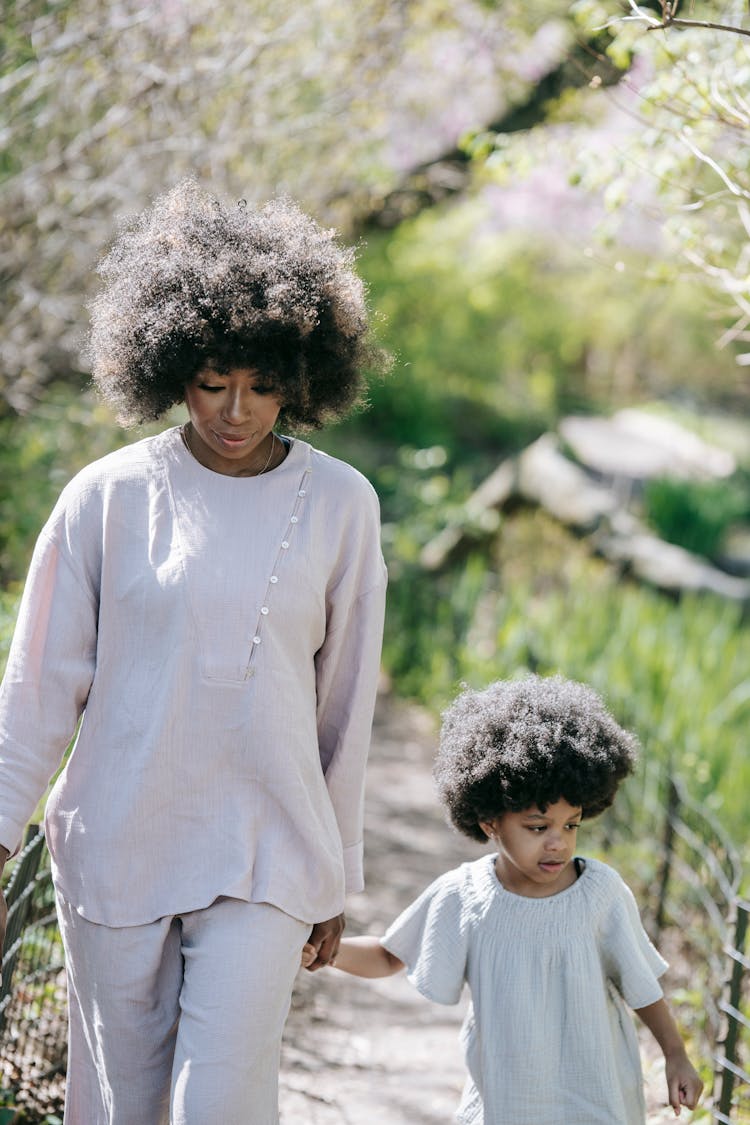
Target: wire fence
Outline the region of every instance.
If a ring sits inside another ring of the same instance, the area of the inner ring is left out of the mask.
[[[67,1037],[66,991],[61,942],[57,924],[49,861],[43,836],[35,826],[30,830],[25,844],[13,866],[5,892],[8,909],[8,921],[0,990],[0,1083],[4,1102],[13,1108],[6,1111],[9,1123],[19,1119],[28,1123],[62,1121]],[[3,1111],[0,1107],[0,1125],[4,1125]]]
[[[668,940],[679,948],[681,962],[688,967],[691,1005],[699,1011],[703,1050],[714,1066],[713,1092],[707,1100],[709,1118],[720,1125],[750,1125],[750,957],[747,952],[750,904],[740,897],[742,860],[718,821],[690,798],[682,782],[672,777],[646,786],[637,804],[622,803],[618,815],[605,818],[603,830],[611,846],[613,837],[629,847],[640,827],[640,838],[656,841],[652,883],[646,890],[644,919],[655,941]],[[51,1125],[62,1118],[66,1056],[65,978],[48,858],[42,835],[34,828],[14,865],[5,891],[8,904],[8,926],[0,992],[0,1125],[16,1120]],[[2,1102],[20,1109],[24,1116],[3,1118]]]
[[[723,1125],[750,1125],[750,970],[747,952],[749,904],[740,896],[744,870],[740,855],[716,818],[690,797],[683,782],[673,775],[660,776],[645,785],[637,804],[622,804],[607,828],[624,844],[631,845],[635,836],[656,844],[654,876],[644,896],[644,923],[658,946],[664,939],[679,951],[679,958],[690,974],[683,983],[688,1000],[696,1010],[703,1052],[713,1062],[713,1087],[707,1103],[710,1119]]]

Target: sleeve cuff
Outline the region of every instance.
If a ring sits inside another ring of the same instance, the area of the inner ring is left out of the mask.
[[[364,888],[363,859],[363,840],[357,843],[343,848],[343,859],[345,879],[345,889],[347,894],[361,892]]]

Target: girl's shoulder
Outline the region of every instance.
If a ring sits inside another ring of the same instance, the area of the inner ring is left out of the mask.
[[[437,877],[420,896],[420,900],[430,900],[435,903],[440,903],[442,910],[451,910],[461,917],[465,922],[481,920],[492,900],[492,884],[495,879],[494,870],[494,856],[485,854],[475,861],[467,861]]]

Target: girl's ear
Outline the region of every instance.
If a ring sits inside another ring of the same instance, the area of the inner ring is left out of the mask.
[[[496,831],[496,822],[492,821],[479,821],[479,826],[486,835],[488,839],[493,839]]]

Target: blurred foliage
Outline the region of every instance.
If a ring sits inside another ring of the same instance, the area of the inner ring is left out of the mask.
[[[735,479],[708,481],[690,481],[671,478],[662,478],[647,482],[644,492],[644,505],[648,521],[661,537],[694,553],[712,558],[717,555],[727,532],[733,525],[750,517],[750,491],[746,474]]]
[[[605,28],[610,40],[604,52],[625,74],[615,89],[605,87],[593,72],[588,88],[567,90],[550,104],[546,123],[522,136],[488,135],[467,138],[469,147],[490,174],[504,182],[515,174],[550,165],[601,200],[606,212],[599,225],[600,241],[613,247],[613,258],[632,238],[639,216],[644,229],[639,237],[652,240],[651,252],[660,258],[659,275],[664,285],[691,278],[713,291],[718,345],[736,355],[742,367],[750,361],[750,283],[749,279],[750,182],[750,38],[701,26],[654,29],[660,21],[661,4],[632,4],[626,0],[576,0],[571,9],[585,38]],[[710,20],[747,30],[750,24],[747,5],[737,0],[715,3],[697,1],[673,7],[690,21]]]
[[[717,355],[702,290],[678,280],[667,289],[656,280],[644,255],[623,252],[617,269],[547,236],[506,230],[491,194],[482,191],[464,201],[426,212],[386,236],[372,236],[361,252],[360,263],[382,322],[381,339],[396,354],[397,366],[391,378],[371,390],[372,411],[358,419],[358,426],[382,440],[419,447],[442,444],[465,464],[481,450],[518,450],[566,412],[608,410],[655,396],[722,397],[733,393],[737,370],[730,354]]]
[[[5,328],[0,347],[0,402],[27,409],[40,384],[75,373],[84,297],[91,292],[93,261],[113,235],[117,218],[133,213],[185,175],[193,175],[209,188],[252,201],[287,192],[324,221],[347,229],[358,214],[371,211],[408,168],[454,147],[464,128],[495,117],[510,102],[524,97],[540,76],[537,33],[568,10],[565,0],[508,1],[498,9],[470,0],[360,0],[355,9],[345,0],[228,0],[220,6],[200,0],[6,0],[0,32],[0,95],[3,101],[3,128],[0,134],[0,269],[4,282],[0,304]]]
[[[0,417],[0,581],[7,583],[21,578],[26,571],[32,546],[63,486],[73,474],[90,461],[102,456],[127,440],[125,433],[115,424],[108,410],[92,394],[62,384],[49,389],[44,399],[24,418]]]
[[[635,730],[643,742],[643,769],[653,762],[670,763],[689,781],[692,792],[714,810],[736,840],[746,839],[746,794],[750,779],[750,763],[743,748],[750,711],[750,638],[740,606],[711,596],[685,596],[678,601],[623,578],[603,561],[590,558],[586,547],[540,511],[521,511],[504,519],[490,555],[476,549],[438,574],[425,573],[402,547],[391,588],[384,661],[397,690],[441,709],[464,681],[475,687],[528,670],[546,674],[558,673],[585,681],[602,693],[621,722]]]

